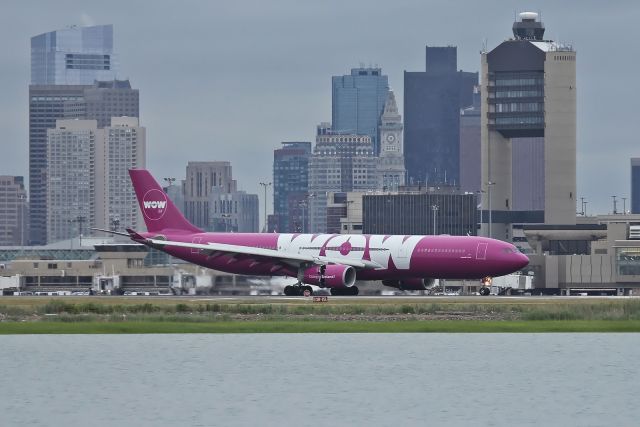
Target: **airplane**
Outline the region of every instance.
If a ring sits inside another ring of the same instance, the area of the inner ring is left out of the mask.
[[[480,295],[489,295],[489,289],[486,284],[490,277],[509,274],[528,266],[529,259],[510,243],[479,236],[323,234],[205,232],[189,222],[172,202],[152,175],[146,169],[130,169],[129,173],[147,229],[145,233],[127,229],[127,233],[96,229],[100,231],[127,236],[134,241],[197,265],[234,274],[269,276],[285,276],[297,279],[297,283],[284,287],[284,293],[289,296],[314,294],[311,285],[329,289],[332,295],[358,295],[357,280],[380,280],[383,285],[403,290],[427,290],[437,279],[483,279]]]

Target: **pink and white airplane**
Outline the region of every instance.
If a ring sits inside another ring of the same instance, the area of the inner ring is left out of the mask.
[[[384,285],[405,290],[423,290],[428,288],[436,278],[453,279],[478,279],[509,274],[526,266],[530,260],[511,244],[490,238],[470,236],[370,235],[259,233],[220,233],[204,232],[187,221],[147,170],[133,169],[129,171],[148,232],[138,232],[127,229],[128,234],[122,233],[135,241],[195,264],[216,270],[243,275],[282,276],[297,278],[299,283],[285,287],[285,295],[300,295],[313,292],[310,285],[329,289],[333,295],[358,295],[356,280],[381,280]],[[481,294],[488,294],[489,289],[483,286]]]

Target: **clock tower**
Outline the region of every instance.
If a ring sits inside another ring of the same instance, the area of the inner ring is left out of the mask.
[[[395,98],[393,91],[389,91],[385,104],[379,128],[380,136],[380,151],[377,170],[378,174],[378,189],[385,191],[397,191],[399,186],[405,185],[405,174],[403,140],[403,127],[401,115],[399,114]]]

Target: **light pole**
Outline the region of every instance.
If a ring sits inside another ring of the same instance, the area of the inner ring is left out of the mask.
[[[267,188],[271,186],[273,182],[262,182],[258,183],[264,188],[264,232],[268,232],[267,215]]]
[[[437,213],[439,209],[439,206],[434,204],[433,206],[432,204],[433,218],[433,235],[436,235],[437,221],[436,223]]]
[[[616,195],[612,195],[613,203],[613,213],[614,215],[617,214],[617,208]]]
[[[24,214],[24,210],[26,198],[26,194],[20,194],[18,197],[20,201],[21,209],[21,222],[20,226],[21,244],[21,250],[23,253],[24,249],[24,237],[25,231]]]
[[[623,202],[623,214],[624,214],[628,213],[626,211],[626,199],[628,198],[624,197],[622,198]]]
[[[78,216],[74,219],[71,219],[67,221],[70,223],[78,223],[79,227],[79,238],[80,250],[82,247],[82,234],[83,228],[82,224],[86,221],[86,217],[82,216]],[[71,237],[71,248],[73,248],[72,244],[73,240],[73,237]]]
[[[482,190],[477,191],[477,192],[479,200],[480,212],[480,229],[482,232],[483,216],[483,194],[486,192]]]
[[[306,200],[302,200],[298,202],[298,206],[301,208],[301,212],[302,214],[300,232],[304,234],[306,232],[305,229],[305,209],[307,206],[307,204]]]
[[[584,197],[579,198],[581,199],[581,215],[584,216],[585,216],[585,212]]]
[[[487,184],[488,190],[488,199],[489,197],[488,203],[489,217],[488,222],[489,220],[488,229],[488,238],[492,238],[492,205],[491,187],[496,183],[488,180]]]
[[[118,231],[120,223],[120,219],[117,217],[115,217],[111,219],[111,223],[112,227],[111,228],[112,231]]]

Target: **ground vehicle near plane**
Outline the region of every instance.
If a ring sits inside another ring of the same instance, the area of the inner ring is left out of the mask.
[[[311,285],[330,289],[333,295],[358,295],[356,280],[381,280],[384,285],[405,290],[426,290],[434,278],[455,279],[470,279],[504,275],[517,271],[528,264],[528,258],[509,243],[484,237],[466,236],[374,235],[263,233],[220,233],[204,232],[186,220],[147,170],[131,169],[130,174],[148,232],[139,232],[128,229],[125,235],[136,241],[192,263],[224,272],[248,275],[288,276],[299,280],[296,284],[285,287],[285,295],[300,295],[313,292]]]

